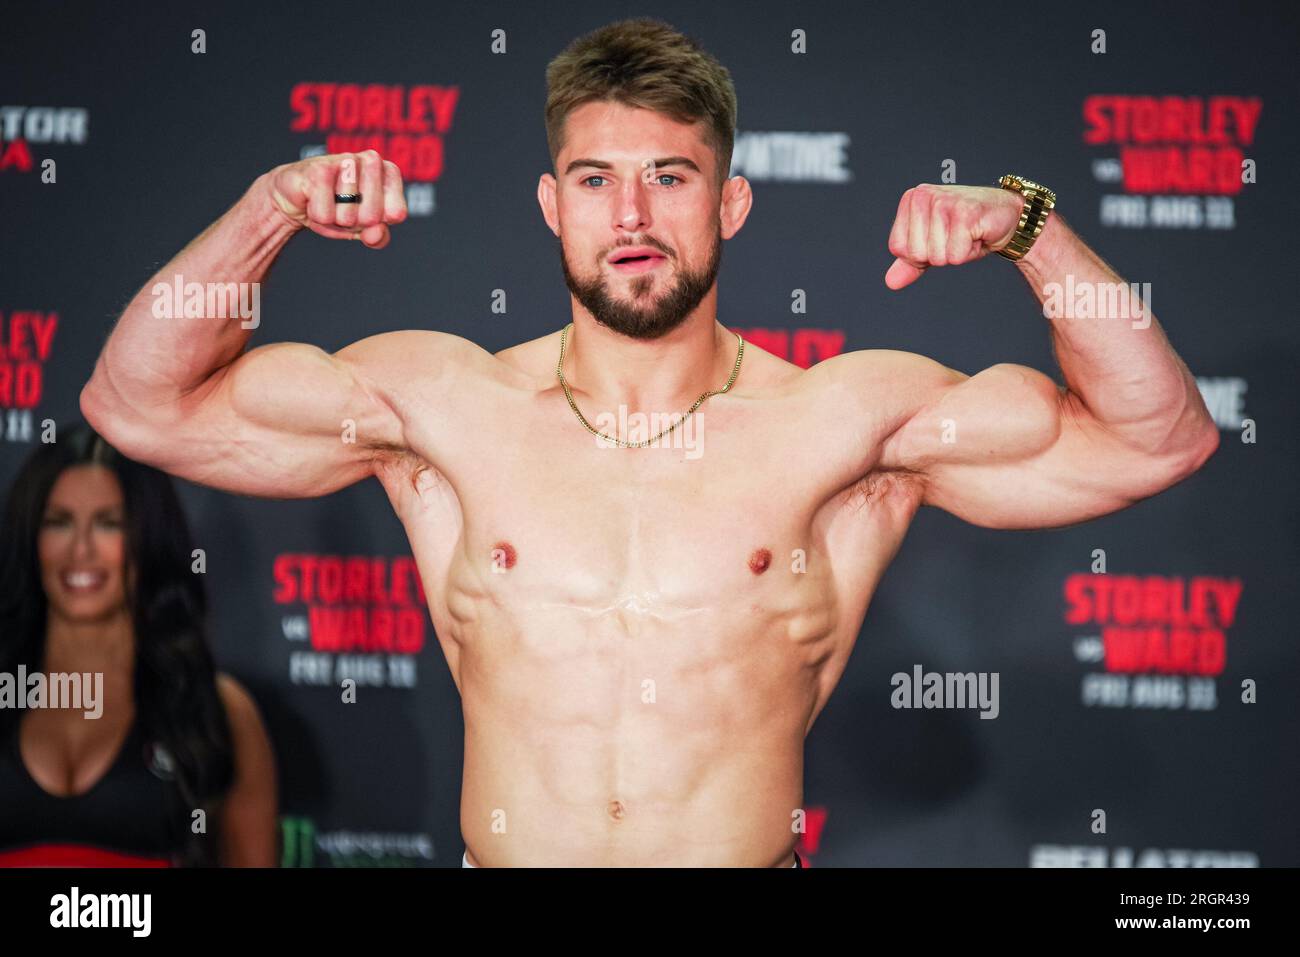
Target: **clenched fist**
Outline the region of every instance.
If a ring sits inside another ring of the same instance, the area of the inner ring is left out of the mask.
[[[892,289],[900,289],[915,281],[930,266],[955,265],[976,260],[1005,246],[1014,235],[1024,204],[1023,197],[1018,193],[998,187],[921,184],[903,193],[889,238],[888,249],[897,258],[885,275],[885,284]]]
[[[321,155],[276,167],[267,176],[271,202],[292,222],[328,238],[359,239],[371,248],[383,248],[391,240],[387,224],[403,222],[408,215],[401,176],[396,164],[381,158],[374,149],[362,152]],[[337,202],[335,195],[358,194],[362,197],[358,203]]]

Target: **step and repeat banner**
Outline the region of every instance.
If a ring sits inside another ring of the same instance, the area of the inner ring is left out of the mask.
[[[319,153],[375,149],[402,169],[410,215],[381,252],[300,232],[285,249],[260,292],[260,323],[250,344],[302,340],[332,351],[372,334],[411,328],[451,331],[493,351],[555,331],[570,320],[569,297],[536,197],[538,175],[550,169],[544,130],[545,65],[575,37],[620,17],[652,14],[698,40],[732,72],[740,103],[732,173],[748,177],[756,199],[747,225],[724,249],[718,319],[755,345],[805,368],[845,351],[881,348],[919,352],[970,375],[1002,361],[1031,365],[1060,380],[1043,314],[1016,268],[996,255],[958,269],[935,269],[897,293],[885,287],[888,233],[902,193],[919,182],[988,185],[1012,171],[1053,187],[1061,215],[1149,303],[1196,379],[1221,432],[1221,447],[1200,472],[1159,495],[1101,519],[1058,530],[996,532],[923,508],[874,598],[842,681],[807,738],[802,855],[810,866],[1296,866],[1296,599],[1300,541],[1296,487],[1300,343],[1296,302],[1297,15],[1289,4],[970,4],[668,3],[654,7],[324,2],[305,6],[52,4],[7,14],[0,70],[0,477],[7,486],[49,422],[77,421],[79,393],[118,314],[147,280],[272,166]],[[255,697],[276,750],[282,866],[460,866],[461,701],[442,655],[404,531],[374,479],[317,500],[243,498],[176,480],[206,566],[213,655]],[[997,703],[952,710],[897,706],[897,675],[923,686],[928,672],[996,675]],[[340,704],[340,682],[356,679],[357,703]]]

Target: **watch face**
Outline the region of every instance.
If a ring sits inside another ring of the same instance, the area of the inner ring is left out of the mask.
[[[1037,193],[1053,205],[1056,201],[1056,196],[1053,191],[1039,183],[1011,174],[1005,174],[999,182],[1005,188],[1010,188],[1020,191],[1031,190]]]

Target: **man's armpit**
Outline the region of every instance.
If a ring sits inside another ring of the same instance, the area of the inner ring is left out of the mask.
[[[412,454],[405,446],[381,441],[362,442],[363,448],[369,453],[371,460],[391,460]]]
[[[868,509],[895,495],[918,495],[923,490],[924,474],[917,470],[903,466],[874,468],[846,490],[844,494],[844,506],[862,510]]]
[[[418,496],[430,487],[445,481],[441,472],[421,456],[407,448],[385,443],[374,443],[367,447],[373,450],[371,459],[376,475],[384,472],[399,478]]]

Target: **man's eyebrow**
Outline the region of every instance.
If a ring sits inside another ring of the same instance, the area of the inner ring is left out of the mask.
[[[577,169],[586,168],[592,168],[604,170],[612,169],[614,165],[609,162],[593,158],[579,158],[571,161],[567,166],[565,172],[566,177]],[[701,173],[699,167],[690,159],[683,156],[672,156],[651,161],[656,169],[669,166],[675,166],[684,167],[697,173]]]

